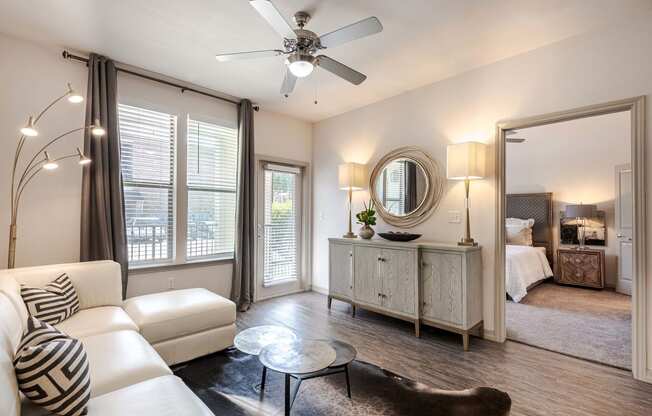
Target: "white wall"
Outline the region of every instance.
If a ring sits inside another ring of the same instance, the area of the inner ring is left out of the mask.
[[[560,211],[564,210],[567,204],[597,204],[599,210],[604,211],[607,230],[606,246],[597,247],[605,250],[606,275],[605,282],[607,286],[615,287],[617,279],[618,261],[618,242],[615,226],[615,166],[630,163],[631,154],[630,125],[630,112],[622,112],[519,130],[515,136],[526,139],[525,143],[507,144],[506,159],[506,193],[552,192],[553,198],[553,246],[556,257],[556,250],[559,246],[559,231]]]
[[[84,65],[63,60],[61,54],[62,48],[40,45],[0,34],[0,105],[1,146],[0,161],[0,234],[0,267],[6,266],[9,216],[10,173],[18,130],[26,120],[27,115],[41,110],[52,98],[65,92],[66,81],[71,83],[85,95],[87,71]],[[25,194],[19,217],[19,233],[17,251],[17,267],[24,266],[79,261],[79,238],[81,169],[71,160],[56,171],[36,179]],[[229,295],[232,269],[231,261],[214,264],[182,266],[178,268],[131,271],[128,296],[167,290],[170,277],[174,277],[176,288],[193,287],[205,287],[223,295]],[[311,140],[312,124],[262,110],[255,114],[255,152],[277,157],[310,162],[312,157]],[[182,101],[185,108],[220,119],[236,121],[235,106],[189,93],[181,94],[179,90],[120,74],[119,95],[133,104],[152,104],[155,109],[166,110],[166,102]],[[84,124],[84,107],[63,103],[39,124],[43,134],[31,142],[27,150],[37,150],[44,142],[46,132],[52,134]],[[64,154],[83,144],[83,136],[75,135],[53,149],[52,154]]]
[[[313,283],[318,287],[328,287],[327,238],[342,234],[346,228],[345,206],[346,194],[337,189],[337,164],[348,161],[372,163],[387,152],[400,146],[413,145],[422,147],[440,163],[443,173],[446,144],[469,139],[483,140],[490,144],[489,153],[494,153],[493,137],[497,121],[541,114],[628,97],[651,94],[652,90],[652,55],[649,48],[652,43],[652,27],[645,18],[624,27],[611,28],[600,33],[570,39],[478,69],[318,123],[313,132],[314,202]],[[493,169],[490,169],[488,179],[472,183],[471,196],[471,218],[473,235],[483,247],[484,299],[484,320],[489,334],[494,328],[494,259],[496,190]],[[462,224],[447,224],[447,210],[463,210],[463,184],[449,183],[439,209],[428,221],[414,229],[429,239],[456,241],[463,232]],[[647,273],[650,280],[648,297],[652,300],[652,268]],[[649,329],[649,349],[652,350],[652,328]],[[647,160],[652,162],[652,149],[648,146]],[[652,123],[648,123],[648,137],[652,136]],[[648,186],[652,191],[652,182],[648,170]],[[647,117],[652,121],[652,111],[648,106]],[[357,207],[364,195],[356,195]],[[652,244],[648,244],[648,258],[652,253]],[[648,230],[652,229],[652,222],[648,221]],[[488,166],[493,167],[493,160],[489,160]],[[389,228],[380,223],[379,229]],[[652,219],[652,205],[648,204]]]

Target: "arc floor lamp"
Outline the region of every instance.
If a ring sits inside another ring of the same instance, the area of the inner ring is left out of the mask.
[[[92,161],[77,147],[75,153],[53,158],[48,151],[51,146],[62,139],[80,131],[90,130],[92,135],[98,137],[104,136],[106,132],[97,119],[94,124],[67,131],[50,139],[34,153],[27,163],[24,163],[21,157],[26,145],[39,135],[37,126],[42,117],[58,103],[64,99],[73,104],[84,102],[84,97],[78,93],[68,83],[66,92],[52,101],[37,116],[29,116],[27,123],[20,131],[13,163],[11,177],[11,209],[10,214],[11,218],[9,234],[8,259],[7,267],[11,269],[15,267],[17,232],[17,221],[21,198],[26,188],[39,173],[45,170],[52,171],[58,168],[60,161],[72,158],[78,158],[78,163],[83,166],[88,164]]]

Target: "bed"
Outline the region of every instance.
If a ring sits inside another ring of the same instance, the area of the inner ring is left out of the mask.
[[[544,280],[553,276],[551,265],[552,261],[552,193],[528,193],[526,194],[507,194],[506,199],[506,213],[508,218],[533,219],[535,223],[532,227],[532,245],[506,245],[506,257],[505,284],[507,293],[514,302],[519,302],[526,296],[528,291]]]

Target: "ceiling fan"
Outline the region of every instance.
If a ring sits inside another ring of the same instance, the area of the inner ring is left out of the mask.
[[[375,17],[370,17],[331,32],[320,36],[304,28],[312,16],[301,10],[294,15],[294,21],[298,28],[293,29],[279,12],[270,0],[249,0],[250,4],[270,25],[283,39],[283,49],[264,50],[216,55],[216,59],[221,62],[244,59],[269,57],[285,55],[286,59],[287,70],[281,89],[281,93],[287,96],[293,91],[298,78],[306,77],[311,74],[315,66],[322,68],[356,85],[360,84],[366,79],[365,75],[325,55],[316,55],[318,51],[336,46],[383,31],[382,23]]]

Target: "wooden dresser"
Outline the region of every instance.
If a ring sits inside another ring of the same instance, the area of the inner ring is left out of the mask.
[[[564,284],[582,286],[597,288],[604,288],[605,262],[605,255],[604,250],[594,249],[584,249],[580,250],[572,248],[557,249],[557,273],[555,273],[555,281],[560,284]]]
[[[424,324],[462,334],[464,349],[468,350],[469,332],[482,324],[482,264],[480,247],[462,247],[455,244],[420,242],[401,243],[377,239],[372,240],[333,238],[329,240],[329,290],[328,303],[329,309],[333,299],[351,303],[354,315],[357,307],[412,322],[415,326],[415,334],[419,337],[420,325]]]

